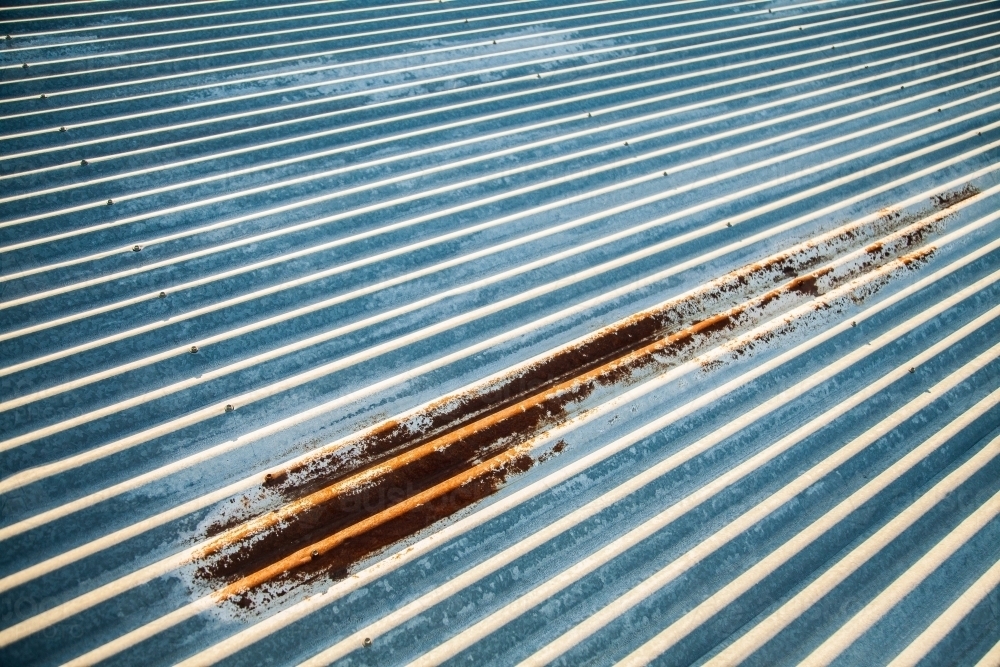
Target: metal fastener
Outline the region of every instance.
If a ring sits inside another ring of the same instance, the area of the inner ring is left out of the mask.
[[[29,67],[27,63],[23,63],[22,66],[23,69],[27,69]]]
[[[166,297],[166,293],[162,291],[159,294],[159,298],[163,299],[164,298]]]
[[[190,353],[194,354],[198,352],[198,347],[193,345],[190,349]]]
[[[727,221],[726,225],[731,228],[732,227],[732,223]]]
[[[311,557],[314,558],[316,558],[320,555],[319,554],[318,550],[313,550],[311,553]]]
[[[363,641],[363,646],[366,648],[370,648],[372,644],[372,640],[371,639],[366,637]]]
[[[852,327],[856,327],[857,326],[856,321],[852,321],[851,324]]]
[[[231,404],[227,404],[225,407],[225,412],[230,412],[234,411],[234,406]]]
[[[86,161],[88,160],[82,159],[80,163],[81,166],[87,166],[88,162]]]
[[[666,177],[668,174],[667,170],[666,172],[665,170],[662,175]]]
[[[134,253],[135,252],[140,252],[141,250],[141,246],[139,245],[134,245],[132,249]]]
[[[592,116],[592,115],[589,111],[588,113],[588,118],[591,118]]]
[[[59,132],[66,132],[66,128],[63,126],[62,125],[59,129]]]
[[[910,367],[908,372],[912,374],[915,373],[915,369],[914,367]]]
[[[113,201],[112,199],[108,199],[107,201],[107,205],[109,206],[113,205]]]
[[[627,141],[623,143],[625,144],[623,145],[627,146],[629,145]]]
[[[269,481],[272,479],[272,475],[271,473],[267,473],[264,477],[265,481]]]
[[[493,45],[496,45],[497,42],[495,41],[497,40],[493,40]]]
[[[46,95],[45,94],[41,94],[40,97],[40,99],[46,99]]]

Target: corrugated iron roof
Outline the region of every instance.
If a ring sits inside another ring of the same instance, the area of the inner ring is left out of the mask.
[[[187,2],[141,6],[116,0],[2,6],[0,173],[0,660],[5,664],[889,664],[1000,664],[1000,3],[980,0],[653,1]]]

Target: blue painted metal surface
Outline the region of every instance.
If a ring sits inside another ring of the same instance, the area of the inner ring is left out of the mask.
[[[0,661],[4,664],[886,664],[1000,664],[1000,2],[977,0],[338,2],[91,2],[4,5],[0,71]]]

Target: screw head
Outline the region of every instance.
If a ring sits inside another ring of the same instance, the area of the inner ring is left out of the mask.
[[[8,34],[4,36],[6,40],[10,40],[13,38]]]
[[[272,475],[271,473],[267,473],[264,477],[265,481],[269,481],[272,479]]]
[[[493,40],[492,44],[495,45],[496,45],[496,40]]]
[[[623,145],[627,146],[629,145],[627,141],[623,143],[625,144]]]
[[[727,221],[726,225],[731,228],[732,227],[732,223]]]
[[[316,558],[320,555],[319,554],[318,550],[313,550],[311,553],[311,557],[314,558]]]
[[[166,297],[166,293],[162,291],[161,291],[158,296],[162,299]]]
[[[234,406],[231,404],[227,404],[225,407],[225,412],[230,412],[234,411]]]
[[[134,253],[135,252],[140,252],[141,250],[141,246],[139,245],[134,245],[132,249]]]
[[[66,128],[63,126],[62,125],[59,129],[59,132],[66,132]]]
[[[852,327],[856,327],[857,326],[856,321],[852,321],[851,324]]]
[[[909,373],[913,374],[915,373],[915,369],[914,367],[910,367],[909,369]]]
[[[82,159],[80,163],[81,166],[87,166],[88,162],[86,161],[88,160]]]
[[[107,205],[109,206],[113,205],[113,201],[112,199],[108,199],[107,201]]]
[[[667,170],[666,172],[665,170],[662,175],[666,177],[668,174]]]
[[[30,66],[26,62],[22,64],[22,68],[25,69],[26,69]]]
[[[371,638],[370,638],[365,637],[363,641],[363,645],[365,648],[369,648],[372,646],[372,642]]]
[[[190,347],[190,353],[194,354],[198,352],[198,347],[193,345],[193,346]]]
[[[40,99],[46,99],[46,95],[45,94],[41,94],[40,97]]]

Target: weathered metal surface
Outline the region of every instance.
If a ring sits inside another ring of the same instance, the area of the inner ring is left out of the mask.
[[[105,1],[4,6],[0,74],[0,661],[4,664],[799,664],[1000,664],[1000,28],[1000,3],[980,0],[569,2],[199,2],[140,5]]]

